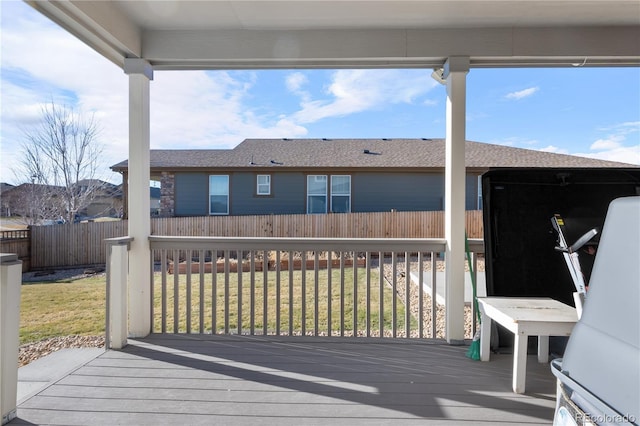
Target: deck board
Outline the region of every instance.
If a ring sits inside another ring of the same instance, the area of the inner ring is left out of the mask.
[[[437,341],[288,337],[153,335],[147,338],[131,340],[124,350],[106,352],[22,403],[18,408],[18,418],[8,424],[96,424],[226,424],[230,425],[257,424],[327,424],[336,425],[420,423],[425,424],[550,424],[554,409],[555,380],[547,364],[538,364],[533,355],[527,371],[527,394],[517,395],[511,391],[512,355],[495,354],[490,362],[473,361],[465,357],[466,348],[453,346]]]

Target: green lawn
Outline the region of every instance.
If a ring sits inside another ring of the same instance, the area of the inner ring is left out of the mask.
[[[52,337],[70,335],[104,335],[105,313],[105,276],[96,276],[69,282],[26,283],[22,285],[20,321],[20,343],[25,344]],[[180,333],[187,330],[187,305],[191,310],[191,332],[200,332],[201,307],[200,300],[202,286],[202,320],[205,332],[210,333],[212,329],[213,281],[215,275],[216,287],[215,301],[217,306],[216,327],[218,334],[225,331],[225,323],[231,332],[238,332],[238,288],[242,288],[242,332],[248,332],[251,327],[250,317],[252,294],[254,299],[255,319],[253,326],[258,334],[262,332],[264,315],[263,306],[263,274],[256,271],[256,284],[252,292],[248,273],[243,273],[240,287],[237,275],[231,274],[228,284],[224,280],[224,274],[206,274],[201,286],[199,273],[192,275],[188,293],[186,275],[179,275],[178,284],[174,287],[174,275],[168,275],[166,285],[166,332],[174,332],[174,296],[177,289],[178,311],[177,327]],[[319,270],[317,284],[313,270],[306,273],[305,294],[306,304],[305,321],[306,333],[313,332],[317,318],[319,333],[328,333],[328,306],[331,299],[331,324],[332,334],[340,334],[340,315],[344,315],[345,333],[349,334],[353,328],[353,308],[357,307],[358,330],[362,334],[366,329],[366,278],[363,270],[357,277],[357,303],[354,303],[354,282],[352,269],[346,268],[343,285],[337,269],[333,271],[331,279],[331,298],[328,297],[328,274],[326,270]],[[293,304],[293,323],[294,333],[299,333],[302,326],[302,272],[295,271],[293,277],[293,296],[289,296],[289,272],[281,273],[280,292],[280,330],[284,333],[288,332],[289,318],[289,303]],[[270,271],[268,280],[267,313],[267,327],[269,334],[276,331],[276,287],[275,274]],[[377,271],[371,270],[371,310],[369,317],[372,330],[379,330],[379,277]],[[154,288],[154,332],[162,332],[162,279],[156,273]],[[386,285],[384,292],[384,329],[390,332],[392,321],[392,290]],[[404,305],[397,300],[396,318],[397,330],[404,330]],[[344,314],[341,314],[340,296],[342,286],[345,295]],[[412,320],[412,329],[417,326]],[[316,314],[316,293],[318,309]],[[229,308],[225,313],[226,302]]]
[[[185,275],[179,275],[176,287],[173,275],[167,275],[166,290],[166,332],[172,332],[176,327],[181,332],[187,331],[187,307],[190,306],[191,332],[199,332],[201,318],[205,332],[210,332],[213,327],[212,307],[214,298],[213,285],[215,276],[216,329],[219,334],[227,328],[234,333],[238,331],[238,293],[241,294],[242,333],[248,333],[252,326],[250,317],[252,296],[255,314],[253,327],[258,335],[262,333],[264,322],[264,290],[262,272],[256,272],[255,287],[251,289],[249,273],[243,274],[240,293],[236,274],[231,276],[228,285],[224,281],[224,274],[205,274],[201,284],[199,274],[193,274],[189,287]],[[358,271],[357,284],[357,303],[354,303],[354,284],[353,269],[345,268],[344,284],[341,283],[339,270],[333,270],[331,278],[331,299],[328,292],[329,286],[328,271],[319,270],[317,282],[313,271],[307,271],[304,285],[306,306],[304,323],[306,333],[314,332],[317,319],[319,333],[328,333],[329,305],[331,300],[331,328],[333,336],[340,333],[341,315],[344,316],[345,334],[353,329],[353,308],[357,308],[358,331],[363,334],[366,330],[367,311],[366,300],[366,277],[364,271]],[[286,333],[289,329],[289,304],[293,303],[293,333],[301,331],[303,322],[302,309],[303,296],[302,271],[295,271],[293,275],[293,292],[290,298],[289,271],[282,271],[280,282],[280,331]],[[277,301],[277,284],[275,274],[271,271],[268,276],[267,315],[267,331],[274,334],[277,327],[276,309]],[[379,276],[377,271],[371,271],[370,284],[370,306],[369,321],[372,330],[379,330]],[[162,280],[157,276],[154,287],[154,332],[162,332]],[[384,294],[384,330],[392,330],[392,290],[385,285]],[[398,300],[396,311],[396,325],[398,330],[404,329],[404,305]],[[344,314],[341,314],[341,295],[343,287],[345,296]],[[178,311],[177,324],[175,320],[175,293],[177,289]],[[412,320],[412,328],[417,328],[416,322]],[[228,303],[228,312],[224,310]],[[316,297],[318,309],[316,313]]]
[[[52,337],[70,335],[104,335],[105,321],[105,277],[91,277],[69,282],[39,283],[26,283],[21,286],[20,327],[20,344],[29,343]]]

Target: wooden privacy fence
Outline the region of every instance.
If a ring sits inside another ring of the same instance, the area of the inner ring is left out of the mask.
[[[30,270],[31,264],[31,230],[12,230],[10,231],[0,231],[0,252],[5,253],[15,253],[22,262],[22,268],[23,272]]]
[[[31,262],[31,268],[35,270],[56,267],[77,267],[104,264],[106,260],[106,250],[105,239],[123,236],[127,235],[127,221],[112,221],[110,222],[96,222],[32,227]]]
[[[152,235],[183,236],[261,237],[287,237],[346,238],[444,238],[444,214],[440,211],[424,211],[422,212],[394,212],[294,215],[226,216],[217,216],[152,219]],[[466,227],[470,238],[482,238],[482,211],[467,211]]]
[[[417,212],[395,212],[300,215],[219,216],[166,218],[151,218],[151,235],[180,236],[260,237],[364,238],[444,238],[444,213],[440,211]],[[127,236],[127,221],[114,221],[32,227],[31,269],[58,267],[87,266],[105,263],[106,255],[105,239]],[[466,227],[469,238],[483,238],[482,211],[466,211]]]

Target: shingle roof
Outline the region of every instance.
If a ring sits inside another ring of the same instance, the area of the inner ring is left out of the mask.
[[[445,139],[247,139],[233,149],[227,150],[150,150],[151,169],[209,169],[222,168],[226,169],[275,167],[289,168],[445,168]],[[476,142],[466,141],[466,166],[470,168],[515,167],[597,167],[639,167],[635,165],[568,155]],[[127,160],[112,166],[113,170],[127,170]]]

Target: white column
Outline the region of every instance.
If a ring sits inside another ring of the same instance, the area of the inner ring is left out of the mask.
[[[150,112],[150,82],[153,78],[153,69],[144,59],[125,59],[124,70],[129,76],[129,127],[128,190],[128,235],[133,238],[129,254],[131,259],[129,271],[129,337],[145,337],[151,332],[150,311],[150,287],[151,273],[150,262],[151,258],[148,238],[150,234]]]
[[[109,308],[110,342],[107,342],[109,348],[114,349],[122,349],[127,343],[127,320],[128,316],[127,291],[127,271],[129,270],[128,253],[129,247],[128,243],[109,245],[108,247],[111,252],[109,258],[110,283],[109,294]]]
[[[15,254],[0,253],[0,412],[3,426],[16,417],[18,360],[20,303],[22,276],[22,263]]]
[[[446,321],[445,336],[449,344],[462,344],[464,340],[464,276],[465,248],[464,244],[465,222],[465,179],[466,109],[466,75],[469,69],[469,57],[450,57],[445,64],[444,73],[446,80],[447,95],[446,114],[446,153],[445,176],[445,227],[446,249],[445,267],[446,285],[445,301],[446,305]]]

